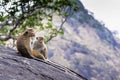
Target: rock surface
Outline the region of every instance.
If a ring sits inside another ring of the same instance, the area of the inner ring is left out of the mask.
[[[24,58],[26,57],[21,57],[21,56],[17,54],[17,51],[8,47],[0,46],[0,80],[88,80],[86,79],[80,75],[71,70],[67,68],[51,62],[45,62],[41,60],[42,61],[37,61],[32,59]]]

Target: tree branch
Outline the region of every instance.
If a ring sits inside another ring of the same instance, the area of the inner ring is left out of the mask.
[[[57,34],[51,34],[50,37],[46,42],[46,43],[53,39],[55,37],[59,34],[60,30],[62,30],[63,26],[66,21],[68,17],[67,16],[63,22],[63,18],[62,21],[62,22],[59,28],[56,33]]]
[[[2,41],[6,41],[10,39],[16,40],[18,38],[16,36],[8,35],[0,35],[0,40]]]
[[[41,9],[40,7],[36,7],[35,11],[33,8],[30,12],[31,13],[27,13],[23,15],[20,19],[16,20],[16,22],[12,29],[11,29],[7,35],[0,35],[0,40],[2,41],[6,41],[10,39],[12,39],[16,40],[17,38],[17,37],[12,35],[12,34],[16,28],[22,24],[26,19],[34,14]],[[7,22],[11,20],[9,19],[7,20],[1,24],[0,30],[5,26],[9,23]]]
[[[12,18],[9,18],[7,19],[3,22],[0,24],[0,30],[2,30],[4,26],[8,26],[6,25],[11,26],[14,24],[8,22],[11,21]]]
[[[5,26],[9,24],[9,21],[12,19],[16,21],[13,23],[12,22],[13,27],[12,28],[8,33],[9,34],[3,35],[5,36],[0,35],[0,40],[5,41],[11,38],[14,39],[16,38],[14,37],[13,37],[12,33],[13,33],[15,29],[19,27],[27,18],[33,15],[37,12],[43,10],[44,12],[45,8],[48,8],[46,6],[42,6],[38,5],[34,7],[29,7],[28,11],[26,8],[24,12],[24,9],[23,12],[20,14],[18,15],[23,15],[21,17],[19,16],[15,17],[17,16],[13,15],[12,14],[9,10],[8,11],[4,5],[3,7],[8,14],[10,15],[11,19],[7,18],[9,19],[5,21],[1,24],[0,30]],[[53,38],[57,36],[60,31],[61,30],[62,30],[63,25],[67,19],[67,17],[65,17],[64,21],[63,19],[61,24],[59,28],[60,29],[58,29],[56,34],[51,34],[50,37],[47,42],[51,40]],[[23,6],[21,9],[22,9],[25,7]]]
[[[63,10],[60,11],[64,11],[66,12],[64,13],[69,13],[69,15],[68,17],[67,15],[63,21],[63,17],[61,21],[62,22],[60,26],[59,27],[59,28],[56,33],[57,34],[51,34],[49,38],[46,42],[47,43],[48,42],[58,35],[61,29],[62,31],[63,27],[63,26],[67,19],[71,14],[72,16],[71,12],[71,8],[70,8],[65,11],[65,9],[63,6]]]

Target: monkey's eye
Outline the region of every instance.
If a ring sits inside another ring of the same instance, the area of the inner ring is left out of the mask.
[[[38,40],[38,37],[35,38]]]
[[[25,34],[28,34],[28,31],[26,31]]]

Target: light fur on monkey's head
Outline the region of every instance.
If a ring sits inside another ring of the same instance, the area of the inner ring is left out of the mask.
[[[42,36],[38,36],[40,37],[36,37],[36,38],[40,43],[44,41],[44,37]]]
[[[37,41],[39,39],[43,39],[44,41],[44,37],[42,36],[36,37]]]
[[[23,34],[24,35],[30,37],[36,36],[35,35],[35,33],[33,28],[27,28]]]

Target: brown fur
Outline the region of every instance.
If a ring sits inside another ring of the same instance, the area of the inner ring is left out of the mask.
[[[44,59],[44,57],[39,54],[41,53],[36,52],[33,50],[31,50],[30,43],[30,38],[35,36],[34,30],[30,28],[31,29],[28,29],[20,36],[19,37],[17,40],[17,49],[20,54],[24,57],[36,59],[37,60],[36,58]]]
[[[44,56],[36,50],[32,50],[33,57],[34,56],[37,58],[45,60]]]

